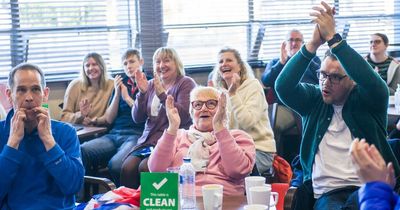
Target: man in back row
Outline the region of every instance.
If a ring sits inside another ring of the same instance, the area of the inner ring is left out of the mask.
[[[289,130],[296,125],[295,116],[293,116],[297,113],[294,113],[279,100],[274,87],[277,78],[280,73],[289,60],[299,51],[304,41],[303,35],[300,31],[296,29],[291,29],[286,36],[286,40],[282,42],[280,52],[280,56],[270,61],[266,67],[261,79],[264,86],[269,88],[267,95],[267,100],[269,104],[278,103],[277,112],[277,117],[274,130],[274,136],[277,143],[279,142],[281,135],[285,133],[285,131]],[[302,77],[301,82],[312,84],[318,84],[317,71],[320,67],[321,62],[318,56],[314,56],[311,62],[308,64],[307,69]]]
[[[8,82],[7,96],[13,108],[8,114],[6,120],[0,122],[0,209],[72,209],[76,206],[74,196],[81,188],[83,183],[84,169],[82,164],[79,146],[79,141],[75,129],[69,125],[61,122],[50,120],[49,110],[41,105],[48,101],[49,90],[46,86],[44,75],[41,69],[34,64],[23,63],[12,69],[9,75]]]
[[[310,14],[316,24],[311,40],[303,46],[299,52],[290,60],[278,77],[275,87],[280,99],[287,105],[301,115],[303,124],[303,137],[300,152],[300,159],[303,170],[304,182],[297,191],[295,209],[358,209],[357,190],[361,185],[356,169],[350,158],[349,149],[354,138],[365,138],[370,144],[374,144],[387,162],[392,162],[397,175],[399,175],[399,165],[386,140],[387,109],[389,92],[385,83],[366,61],[346,43],[336,31],[334,16],[335,10],[323,1],[320,6],[315,6]],[[330,48],[323,61],[319,73],[319,87],[299,82],[308,64],[315,55],[318,48],[327,41]]]

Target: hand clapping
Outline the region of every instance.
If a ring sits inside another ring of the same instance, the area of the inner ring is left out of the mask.
[[[88,99],[84,98],[86,99],[82,99],[79,103],[80,111],[82,116],[87,117],[91,111],[92,107],[92,105],[93,104],[89,103]]]
[[[136,71],[135,74],[135,78],[136,84],[140,92],[141,93],[143,94],[147,92],[148,88],[148,81],[144,73],[140,71]]]
[[[166,101],[166,112],[169,123],[169,125],[167,129],[167,132],[172,135],[176,135],[181,121],[178,110],[177,109],[174,105],[174,98],[170,95],[168,95]]]
[[[227,100],[226,95],[225,93],[221,93],[220,97],[219,95],[217,110],[213,118],[213,128],[214,132],[218,132],[224,129],[226,125],[227,120],[226,111],[226,102]]]
[[[156,71],[153,72],[154,76],[154,85],[157,97],[158,96],[162,94],[163,93],[167,91],[165,89],[162,85],[162,83]]]
[[[235,95],[237,90],[240,85],[240,78],[239,74],[235,73],[232,76],[232,77],[229,83],[229,87],[228,90],[229,96],[231,96]]]
[[[351,156],[353,161],[357,167],[357,174],[359,175],[360,179],[363,183],[374,181],[379,181],[384,182],[388,184],[393,188],[396,182],[392,162],[386,165],[385,161],[377,149],[374,145],[369,146],[365,139],[359,140],[357,137],[353,142],[351,146]]]
[[[288,56],[286,48],[287,43],[285,42],[287,41],[283,41],[281,45],[280,52],[280,60],[279,60],[282,65],[283,65],[287,62]]]
[[[309,43],[306,44],[307,50],[314,53],[319,47],[327,41],[333,38],[333,37],[336,32],[334,15],[335,13],[335,7],[331,8],[328,4],[323,1],[322,0],[321,5],[312,7],[313,12],[309,13],[312,18],[312,22],[316,24],[313,33],[312,37]]]

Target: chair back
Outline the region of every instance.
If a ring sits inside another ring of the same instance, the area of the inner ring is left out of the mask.
[[[278,194],[278,201],[276,207],[277,210],[284,210],[284,199],[289,188],[289,184],[285,183],[273,183],[271,184],[272,192],[277,192]]]

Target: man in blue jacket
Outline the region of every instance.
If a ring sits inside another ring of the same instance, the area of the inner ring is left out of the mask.
[[[291,111],[288,107],[286,107],[278,97],[274,87],[275,85],[276,79],[290,59],[299,51],[301,47],[304,42],[303,35],[300,31],[296,29],[291,29],[286,36],[286,40],[282,42],[280,52],[280,56],[270,61],[267,65],[261,78],[263,85],[270,88],[267,94],[267,100],[269,104],[278,103],[277,112],[277,118],[275,123],[274,134],[275,139],[278,144],[282,135],[296,125],[296,114]],[[312,60],[308,65],[306,71],[302,77],[301,82],[312,84],[318,84],[317,71],[320,67],[321,61],[318,56],[314,56]]]
[[[354,138],[365,138],[370,144],[374,144],[387,162],[392,162],[395,172],[399,175],[399,165],[386,140],[387,111],[389,92],[386,84],[364,59],[342,39],[340,35],[336,33],[334,14],[334,9],[323,1],[320,6],[315,6],[311,14],[315,27],[311,40],[303,46],[299,52],[290,60],[278,77],[275,87],[280,99],[288,106],[301,115],[303,124],[303,133],[300,151],[300,161],[303,169],[304,183],[299,187],[296,200],[296,209],[358,209],[357,190],[362,185],[350,156],[349,152],[351,144]],[[301,83],[300,80],[307,66],[315,55],[318,48],[326,42],[330,48],[323,61],[319,73],[319,86]]]
[[[24,63],[12,69],[9,75],[8,82],[7,97],[14,107],[8,114],[6,120],[0,122],[0,209],[73,209],[75,205],[74,194],[79,191],[83,183],[84,170],[81,159],[79,143],[75,129],[69,125],[51,119],[47,108],[41,104],[47,102],[49,93],[42,70],[36,65]]]

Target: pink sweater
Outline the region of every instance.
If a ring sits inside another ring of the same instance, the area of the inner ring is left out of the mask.
[[[215,144],[211,145],[209,162],[205,172],[197,172],[196,177],[196,195],[201,197],[201,186],[208,184],[220,184],[224,186],[224,195],[244,195],[244,178],[250,174],[255,162],[255,147],[252,138],[245,132],[238,130],[230,130],[225,129],[215,134],[217,141]],[[165,132],[163,133],[149,159],[148,165],[151,172],[165,172],[167,167],[180,166],[183,162],[182,158],[186,155],[190,144],[186,130],[180,129],[176,137]]]

